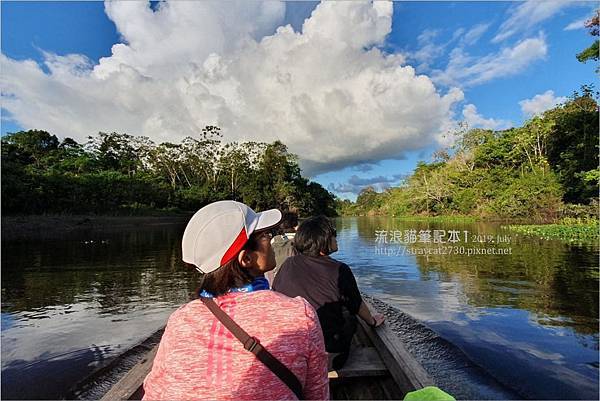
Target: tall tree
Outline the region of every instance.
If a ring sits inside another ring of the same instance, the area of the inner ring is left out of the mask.
[[[9,134],[2,138],[2,144],[10,146],[13,151],[18,152],[23,160],[31,159],[32,166],[39,169],[48,167],[45,162],[50,155],[58,150],[60,142],[56,136],[42,130],[30,130],[28,131],[21,131]]]
[[[582,94],[577,93],[565,104],[548,111],[544,115],[544,119],[552,121],[552,131],[548,138],[547,147],[548,162],[553,170],[558,174],[558,178],[565,190],[564,201],[574,203],[589,203],[590,199],[598,196],[598,182],[594,180],[586,180],[586,176],[598,168],[599,134],[599,119],[598,106],[590,87],[583,87]]]

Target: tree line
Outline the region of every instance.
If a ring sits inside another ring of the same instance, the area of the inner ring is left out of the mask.
[[[1,140],[2,194],[2,211],[6,214],[77,213],[118,213],[133,214],[157,211],[193,211],[211,202],[224,199],[238,200],[257,210],[272,208],[296,211],[302,215],[324,214],[335,215],[334,196],[320,185],[302,176],[297,157],[289,152],[284,144],[278,141],[269,144],[261,142],[223,142],[220,127],[206,126],[197,138],[187,137],[180,143],[163,142],[157,145],[147,137],[130,135],[123,133],[101,133],[89,137],[86,143],[81,144],[70,138],[60,141],[57,136],[42,130],[21,131],[3,136]]]
[[[598,107],[592,88],[584,86],[580,92],[576,92],[565,103],[527,121],[520,127],[499,131],[465,128],[459,131],[453,146],[436,152],[431,163],[420,162],[412,174],[399,186],[380,193],[369,187],[360,193],[355,203],[348,201],[338,201],[338,211],[343,214],[430,215],[470,215],[483,217],[520,218],[548,221],[564,216],[597,215],[600,172],[598,165],[599,137],[599,118]]]

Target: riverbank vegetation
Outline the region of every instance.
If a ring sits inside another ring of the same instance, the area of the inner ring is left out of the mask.
[[[568,101],[526,121],[522,126],[500,131],[464,128],[457,133],[454,143],[451,147],[437,151],[431,163],[420,162],[412,174],[399,186],[380,192],[368,187],[358,195],[356,202],[337,201],[338,212],[343,215],[434,216],[467,216],[486,219],[505,219],[527,221],[554,222],[561,218],[584,218],[598,215],[598,182],[600,175],[598,164],[598,107],[592,88],[584,86],[580,93],[575,93]]]
[[[117,133],[100,133],[82,145],[69,137],[61,141],[56,136],[41,130],[23,131],[6,135],[1,139],[2,193],[2,214],[42,214],[55,213],[78,214],[147,214],[156,212],[173,213],[180,211],[194,211],[204,205],[217,200],[230,199],[241,201],[258,210],[273,208],[298,211],[302,215],[322,214],[335,215],[334,196],[320,185],[302,176],[297,157],[289,152],[283,143],[235,142],[224,143],[219,127],[206,126],[198,138],[187,137],[179,144],[166,142],[158,145],[146,137]]]
[[[570,218],[565,218],[560,220],[557,224],[535,225],[511,225],[507,226],[510,230],[524,235],[540,237],[546,239],[558,239],[567,240],[573,242],[587,242],[597,240],[600,235],[600,226],[598,220],[593,218],[578,219]]]

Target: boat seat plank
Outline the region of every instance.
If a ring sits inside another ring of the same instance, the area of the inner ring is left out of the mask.
[[[387,375],[389,373],[378,352],[374,347],[359,347],[351,349],[350,355],[346,363],[341,369],[330,371],[327,376],[331,379],[354,377],[381,376]]]

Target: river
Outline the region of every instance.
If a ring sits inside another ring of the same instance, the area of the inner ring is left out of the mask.
[[[339,251],[331,256],[350,264],[362,291],[422,322],[458,349],[487,374],[523,398],[538,399],[597,399],[599,363],[598,352],[598,246],[518,236],[492,223],[433,223],[401,220],[385,217],[337,218]],[[2,242],[2,399],[55,399],[63,397],[73,385],[150,335],[163,325],[169,314],[193,294],[198,276],[182,264],[179,242],[183,229],[181,225],[160,224],[115,231],[105,230],[67,236],[59,240],[9,241]]]

